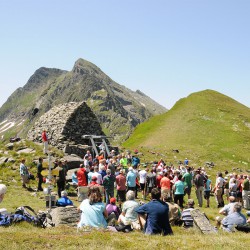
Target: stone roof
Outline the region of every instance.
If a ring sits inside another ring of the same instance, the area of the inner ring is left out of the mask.
[[[104,135],[100,123],[95,115],[85,102],[70,102],[56,106],[51,109],[39,118],[39,119],[35,124],[29,131],[27,135],[28,139],[33,141],[42,142],[41,135],[44,129],[46,130],[48,135],[49,140],[49,144],[57,147],[62,149],[65,145],[70,144],[86,144],[86,139],[84,140],[81,135]]]

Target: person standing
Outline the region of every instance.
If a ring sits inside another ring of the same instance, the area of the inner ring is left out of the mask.
[[[29,174],[27,166],[25,164],[25,159],[23,159],[21,160],[20,169],[20,174],[22,181],[22,187],[26,188],[26,184],[30,183],[29,182]]]
[[[196,173],[194,180],[195,187],[196,191],[196,195],[198,202],[199,207],[202,207],[203,203],[203,191],[204,189],[205,177],[200,173],[200,169],[198,169],[197,168]]]
[[[179,205],[183,210],[183,206],[184,190],[184,184],[182,180],[182,175],[179,175],[178,177],[178,181],[176,181],[173,187],[174,193],[174,201],[176,204],[180,204]]]
[[[250,186],[249,179],[248,179],[246,174],[242,177],[244,177],[244,180],[241,185],[242,187],[242,196],[244,208],[248,210],[249,208],[250,210],[249,194],[250,196]]]
[[[185,187],[185,191],[188,196],[188,199],[191,199],[191,195],[192,181],[192,177],[193,179],[191,172],[191,167],[187,167],[187,172],[183,175],[183,179]]]
[[[43,147],[44,154],[48,154],[48,138],[46,130],[43,130],[42,135],[42,140],[44,145],[44,149]]]
[[[61,198],[61,192],[65,189],[65,185],[66,181],[64,171],[62,167],[62,163],[61,161],[58,162],[58,166],[53,170],[58,171],[58,175],[56,177],[57,189],[59,198]]]
[[[77,172],[78,186],[86,186],[88,185],[86,171],[83,164],[81,164],[79,170]]]
[[[140,170],[139,173],[139,179],[140,187],[142,194],[142,198],[145,199],[146,199],[146,191],[145,187],[146,183],[147,173],[148,169],[142,169],[144,170]]]
[[[135,191],[136,185],[136,180],[137,176],[136,176],[135,172],[134,172],[132,167],[129,167],[129,171],[126,177],[127,185],[127,190],[130,190]]]
[[[39,161],[37,166],[37,170],[38,186],[37,191],[43,191],[42,185],[43,181],[43,177],[41,173],[44,169],[42,163],[43,165],[43,158],[41,157],[40,156]]]
[[[120,204],[126,200],[126,177],[124,175],[123,169],[122,171],[121,169],[118,176],[116,176],[117,191],[117,195],[119,204],[120,207],[122,205]]]
[[[104,176],[103,180],[103,184],[105,192],[106,200],[106,204],[110,203],[109,202],[109,199],[113,197],[114,197],[114,184],[115,180],[116,180],[114,175],[111,174],[111,170],[109,169],[108,168],[106,172],[107,174],[108,175]]]
[[[156,174],[152,168],[151,171],[147,174],[146,181],[147,193],[151,193],[152,189],[156,187]]]
[[[220,171],[217,175],[215,187],[215,195],[217,203],[217,207],[220,208],[218,207],[223,207],[224,205],[223,197],[223,193],[224,179],[222,178],[222,174]]]
[[[212,187],[211,180],[207,178],[209,177],[207,175],[205,176],[207,180],[206,180],[204,192],[204,198],[207,202],[207,207],[206,205],[207,209],[210,205],[210,195]]]

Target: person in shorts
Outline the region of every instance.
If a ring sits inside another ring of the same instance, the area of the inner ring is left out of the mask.
[[[204,199],[206,200],[207,204],[206,208],[207,207],[208,208],[210,204],[210,195],[212,187],[211,181],[206,174],[205,177],[207,179],[205,184],[204,193]]]

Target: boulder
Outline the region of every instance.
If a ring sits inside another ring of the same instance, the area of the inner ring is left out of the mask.
[[[67,155],[68,156],[64,156],[63,159],[63,160],[67,160],[67,164],[70,170],[71,169],[79,168],[80,164],[83,164],[84,162],[85,161],[81,158],[77,156]]]
[[[0,165],[7,162],[8,160],[8,158],[6,157],[1,157],[0,160]]]
[[[15,143],[9,143],[4,146],[9,150],[13,150],[14,144]]]
[[[55,226],[66,225],[72,227],[76,227],[80,219],[80,214],[77,210],[77,208],[72,206],[68,206],[66,207],[57,207],[52,209],[51,213],[52,221],[55,225]]]
[[[19,154],[23,153],[30,154],[28,153],[33,153],[36,151],[34,149],[30,148],[24,148],[26,149],[22,149],[16,152]]]

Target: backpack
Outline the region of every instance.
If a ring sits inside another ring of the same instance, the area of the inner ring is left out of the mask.
[[[52,226],[54,226],[54,224],[48,222],[47,217],[49,217],[47,213],[43,212],[41,212],[37,214],[31,207],[27,206],[20,206],[22,207],[18,207],[15,212],[15,215],[21,215],[23,218],[23,220],[28,222],[29,223],[33,224],[35,226],[45,228],[49,225]]]
[[[6,227],[16,223],[24,220],[22,215],[16,214],[1,214],[0,212],[0,226],[4,226]]]

